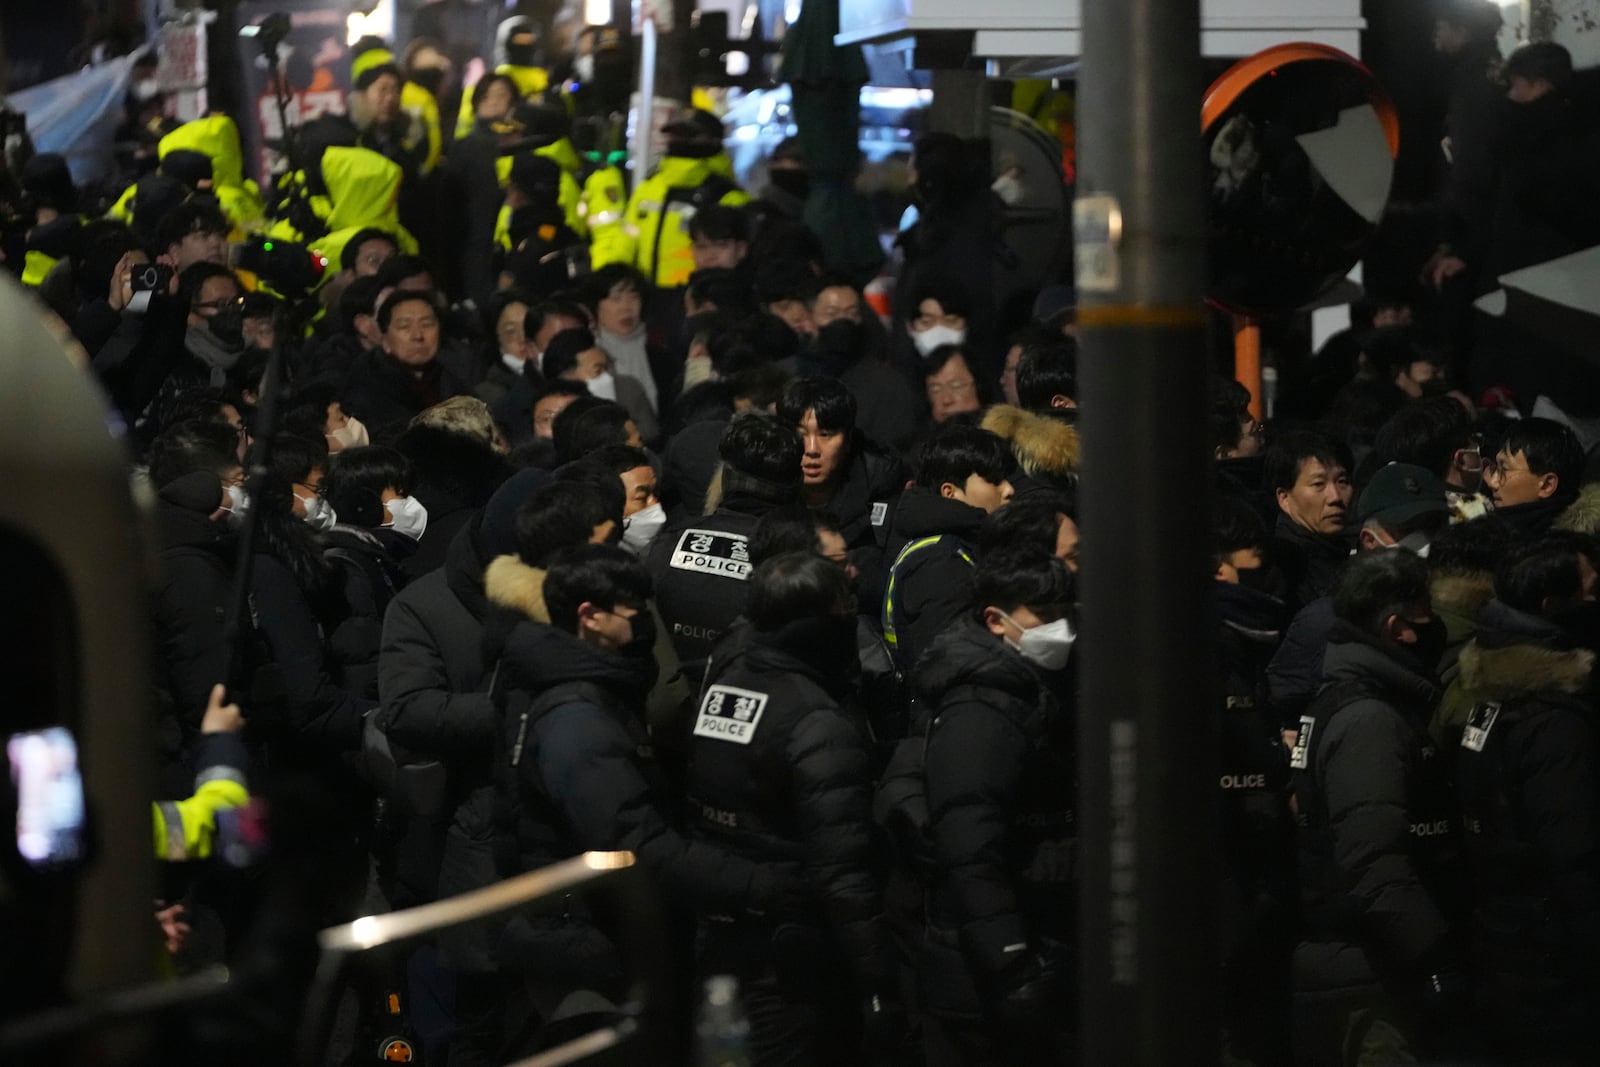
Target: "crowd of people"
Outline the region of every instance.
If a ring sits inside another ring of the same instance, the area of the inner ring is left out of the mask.
[[[772,189],[753,199],[734,183],[716,116],[696,110],[669,125],[662,167],[627,195],[617,169],[579,156],[561,100],[534,100],[513,26],[504,63],[467,93],[468,128],[442,139],[426,107],[441,51],[413,43],[402,62],[371,41],[356,56],[357,122],[325,116],[300,131],[297,165],[268,197],[242,176],[232,120],[214,115],[166,135],[158,162],[104,218],[85,218],[60,157],[37,156],[22,175],[47,224],[72,222],[52,261],[29,245],[28,278],[85,350],[153,503],[160,573],[154,620],[162,791],[156,842],[171,859],[252,850],[209,822],[253,793],[314,817],[328,851],[312,895],[325,922],[445,899],[589,850],[632,852],[660,889],[686,1017],[702,977],[735,975],[752,1064],[1075,1063],[1079,507],[1078,349],[1072,289],[1051,285],[1011,324],[961,256],[967,219],[991,197],[957,138],[926,135],[913,162],[923,218],[905,239],[892,302],[870,302],[861,278],[835,274],[798,214],[805,157],[785,143]],[[1477,403],[1412,326],[1412,301],[1382,298],[1285,394],[1294,418],[1257,419],[1248,390],[1219,375],[1210,398],[1214,474],[1212,538],[1214,677],[1195,680],[1193,713],[1218,723],[1220,985],[1224,1062],[1266,1067],[1406,1063],[1425,1056],[1528,1065],[1593,1062],[1588,1024],[1600,999],[1600,859],[1594,661],[1600,649],[1600,470],[1572,425]],[[553,1044],[625,1002],[627,973],[608,917],[573,900],[564,908],[437,936],[386,975],[429,1062],[495,1065]],[[179,969],[231,958],[261,901],[245,875],[198,867],[175,874],[160,915]],[[1513,92],[1560,93],[1565,78],[1545,53],[1511,58]]]

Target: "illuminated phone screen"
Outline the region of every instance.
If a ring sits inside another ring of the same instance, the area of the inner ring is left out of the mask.
[[[37,867],[52,867],[75,863],[84,857],[85,802],[76,743],[71,732],[62,726],[41,730],[12,734],[7,745],[11,776],[17,799],[16,841],[18,853],[25,862]]]

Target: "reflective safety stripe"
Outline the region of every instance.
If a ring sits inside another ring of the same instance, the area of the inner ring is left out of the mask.
[[[177,802],[160,802],[156,805],[162,815],[165,831],[165,854],[163,858],[172,861],[181,861],[186,859],[188,853],[182,814]]]
[[[910,542],[902,548],[891,568],[886,588],[881,621],[884,639],[891,648],[897,647],[897,640],[894,597],[896,580],[902,564],[913,554],[922,549],[935,544],[942,540],[943,535],[935,535]]]

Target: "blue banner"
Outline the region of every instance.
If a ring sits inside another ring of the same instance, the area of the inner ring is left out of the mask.
[[[9,95],[10,106],[26,115],[28,129],[38,153],[57,152],[66,157],[75,182],[82,184],[105,177],[114,171],[113,144],[116,130],[121,121],[132,67],[140,52],[117,58]]]

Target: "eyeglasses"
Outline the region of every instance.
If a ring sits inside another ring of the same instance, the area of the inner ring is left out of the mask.
[[[299,482],[295,483],[295,487],[304,488],[317,497],[325,499],[328,495],[328,489],[325,484],[313,486],[307,483]]]
[[[195,310],[214,310],[219,311],[229,307],[243,307],[244,301],[242,297],[225,299],[203,302],[196,302],[193,306]]]
[[[928,383],[927,390],[931,398],[938,399],[947,396],[954,398],[959,398],[971,393],[975,384],[974,380],[969,379],[964,382],[940,383]]]
[[[1517,473],[1532,473],[1531,469],[1524,467],[1514,467],[1503,465],[1495,460],[1483,460],[1483,476],[1486,481],[1504,481],[1509,475]]]

